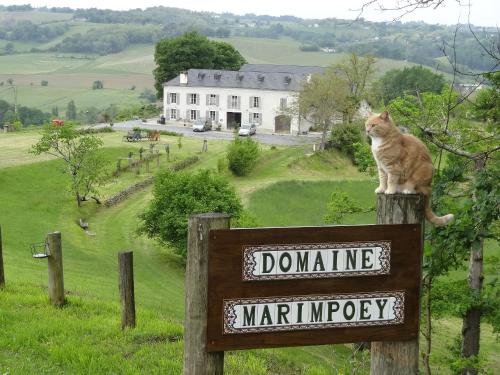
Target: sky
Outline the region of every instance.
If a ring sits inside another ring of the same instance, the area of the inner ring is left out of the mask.
[[[108,0],[0,0],[0,5],[29,4],[35,7],[43,6],[54,7],[89,8],[93,7],[120,10],[135,8],[143,8],[159,5],[182,8],[199,11],[210,11],[218,13],[228,12],[236,14],[254,13],[261,15],[292,15],[297,17],[314,19],[331,18],[353,19],[357,17],[362,4],[369,0],[309,0],[305,1],[291,0],[253,0],[249,1],[231,0],[145,0],[138,1]],[[438,9],[418,9],[402,18],[401,22],[414,21],[423,21],[427,23],[452,25],[458,22],[467,23],[470,3],[470,22],[479,26],[500,26],[500,0],[446,0]],[[381,11],[377,3],[382,3],[387,9],[396,3],[404,3],[410,0],[378,0],[364,11],[362,17],[371,21],[390,21],[401,15],[401,11],[397,12]]]

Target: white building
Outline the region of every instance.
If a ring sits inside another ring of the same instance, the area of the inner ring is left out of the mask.
[[[294,98],[293,94],[300,90],[301,83],[314,73],[318,73],[324,70],[320,67],[255,64],[246,64],[238,71],[198,69],[190,69],[164,84],[164,115],[167,120],[194,121],[199,118],[209,118],[223,129],[227,130],[254,122],[261,131],[294,134],[307,131],[311,125],[303,121],[285,116],[282,111]]]

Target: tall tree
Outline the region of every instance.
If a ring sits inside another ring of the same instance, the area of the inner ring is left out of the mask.
[[[353,119],[354,114],[358,109],[363,99],[365,99],[367,95],[367,87],[368,81],[374,70],[374,65],[376,61],[374,57],[370,56],[361,57],[354,53],[351,53],[348,58],[339,64],[335,65],[334,68],[337,72],[347,83],[349,90],[348,104],[345,109],[344,114],[344,120],[350,123]]]
[[[500,176],[498,152],[500,148],[499,122],[492,119],[485,123],[478,123],[465,119],[465,114],[461,114],[460,98],[448,88],[442,94],[422,93],[415,97],[408,95],[392,102],[390,107],[397,120],[422,136],[442,153],[447,153],[447,169],[438,177],[441,203],[450,205],[458,215],[448,228],[434,230],[428,238],[436,249],[434,259],[428,264],[448,264],[441,262],[444,256],[469,253],[469,265],[468,290],[469,302],[463,308],[463,321],[461,355],[463,360],[460,365],[462,374],[478,374],[478,364],[480,328],[481,318],[487,316],[488,306],[492,301],[484,300],[483,277],[483,249],[485,239],[499,237],[493,231],[493,223],[500,219],[500,201],[498,187],[498,180]],[[436,274],[426,280],[431,283]]]
[[[185,34],[179,37],[161,40],[155,45],[155,57],[156,67],[153,72],[155,79],[155,86],[158,98],[163,97],[163,83],[174,78],[181,72],[192,68],[207,69],[215,69],[238,70],[246,61],[236,49],[228,43],[211,41],[206,37],[192,31]]]
[[[72,99],[69,103],[68,101],[66,112],[66,119],[69,120],[76,120],[77,116],[77,113],[76,106],[73,100]]]
[[[325,146],[328,132],[335,120],[342,116],[350,106],[350,89],[347,81],[337,74],[335,67],[329,67],[323,73],[317,74],[313,74],[303,85],[295,100],[287,110],[314,124],[317,124],[322,129],[322,135],[320,149],[323,150]]]
[[[377,93],[384,103],[388,103],[395,98],[400,97],[406,94],[415,95],[420,92],[425,92],[440,93],[442,90],[445,83],[443,75],[434,73],[430,70],[421,66],[416,66],[408,68],[391,70],[384,74],[375,85]]]

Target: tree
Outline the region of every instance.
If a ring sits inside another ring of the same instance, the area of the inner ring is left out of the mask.
[[[93,82],[92,87],[93,90],[103,89],[104,87],[103,81],[99,80],[97,80]]]
[[[368,81],[374,70],[375,58],[371,56],[359,57],[356,53],[351,53],[348,58],[339,64],[334,65],[334,68],[339,76],[346,81],[349,89],[348,104],[344,111],[344,121],[352,122],[354,114],[358,109],[363,99],[367,98],[367,87]]]
[[[324,151],[328,131],[336,119],[344,113],[350,104],[349,101],[350,89],[347,81],[338,75],[334,67],[329,67],[323,73],[317,74],[313,74],[309,80],[304,83],[298,95],[287,110],[304,118],[310,122],[318,125],[322,131],[322,136],[320,149]]]
[[[52,106],[51,115],[54,117],[58,117],[59,115],[59,111],[58,106],[54,106],[53,108]]]
[[[478,374],[479,339],[481,318],[488,318],[490,310],[486,307],[493,302],[485,300],[483,285],[483,247],[485,239],[498,237],[493,224],[500,219],[500,202],[498,188],[500,173],[498,166],[499,137],[498,132],[499,122],[489,118],[487,123],[479,123],[467,120],[461,110],[461,99],[449,88],[445,88],[441,94],[421,93],[416,97],[408,95],[393,101],[390,105],[391,111],[395,118],[423,137],[439,151],[438,170],[441,162],[442,154],[446,153],[447,165],[438,176],[436,194],[440,199],[440,204],[457,213],[455,221],[445,228],[434,228],[428,237],[432,245],[423,264],[429,264],[430,270],[424,284],[429,294],[434,279],[448,269],[448,264],[459,264],[469,253],[468,304],[461,309],[463,320],[460,369],[462,374]]]
[[[75,196],[78,207],[81,207],[81,202],[86,200],[88,194],[94,194],[93,198],[98,202],[96,187],[103,176],[103,166],[104,162],[98,151],[103,146],[103,141],[99,138],[91,134],[83,135],[75,129],[74,125],[69,122],[61,126],[47,125],[43,128],[42,136],[38,142],[31,147],[30,152],[36,155],[44,153],[60,159],[65,163],[65,172],[71,177],[71,189]]]
[[[181,72],[192,68],[207,69],[215,69],[238,70],[242,64],[246,62],[239,52],[229,44],[222,42],[215,42],[193,31],[178,37],[167,39],[162,39],[156,44],[154,57],[156,63],[156,67],[153,72],[155,79],[155,86],[158,98],[163,98],[163,83],[174,78]]]
[[[4,50],[5,54],[10,54],[14,53],[15,49],[14,45],[11,41],[4,46]]]
[[[76,106],[73,100],[72,99],[69,103],[68,101],[66,112],[66,119],[69,120],[76,120],[77,115]]]
[[[377,94],[384,103],[388,103],[392,100],[398,97],[404,96],[405,94],[416,95],[420,92],[425,92],[440,93],[445,85],[445,81],[443,75],[434,73],[428,69],[421,66],[416,66],[408,68],[406,66],[403,70],[397,69],[391,70],[384,74],[376,84]]]
[[[209,170],[200,170],[194,173],[167,171],[161,173],[156,177],[153,192],[153,199],[145,212],[139,216],[143,221],[139,229],[140,232],[146,234],[150,237],[158,239],[161,243],[173,246],[174,250],[185,261],[186,257],[187,229],[189,215],[207,212],[217,212],[229,214],[235,219],[239,218],[242,208],[240,201],[233,187],[221,176]]]

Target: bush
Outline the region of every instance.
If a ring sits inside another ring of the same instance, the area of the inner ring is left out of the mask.
[[[199,161],[199,157],[197,156],[191,156],[179,162],[173,164],[170,168],[173,171],[179,171],[188,167],[194,164]]]
[[[185,261],[186,257],[187,234],[188,228],[188,219],[190,215],[207,212],[216,212],[230,214],[233,218],[238,219],[242,210],[242,205],[233,187],[221,176],[209,170],[201,170],[195,173],[166,171],[159,174],[156,178],[153,193],[153,199],[149,207],[140,217],[143,221],[140,227],[139,231],[146,234],[150,237],[158,239],[161,243],[173,246],[173,250]]]
[[[48,81],[46,80],[42,80],[41,82],[41,86],[48,86]]]
[[[333,126],[331,131],[330,140],[330,146],[334,147],[353,160],[354,160],[355,149],[354,144],[363,142],[363,137],[361,131],[361,124],[357,123],[348,123],[344,124],[338,124]]]
[[[258,144],[249,137],[244,140],[237,138],[228,146],[227,156],[229,169],[237,176],[246,176],[255,166],[260,153],[260,149]]]

